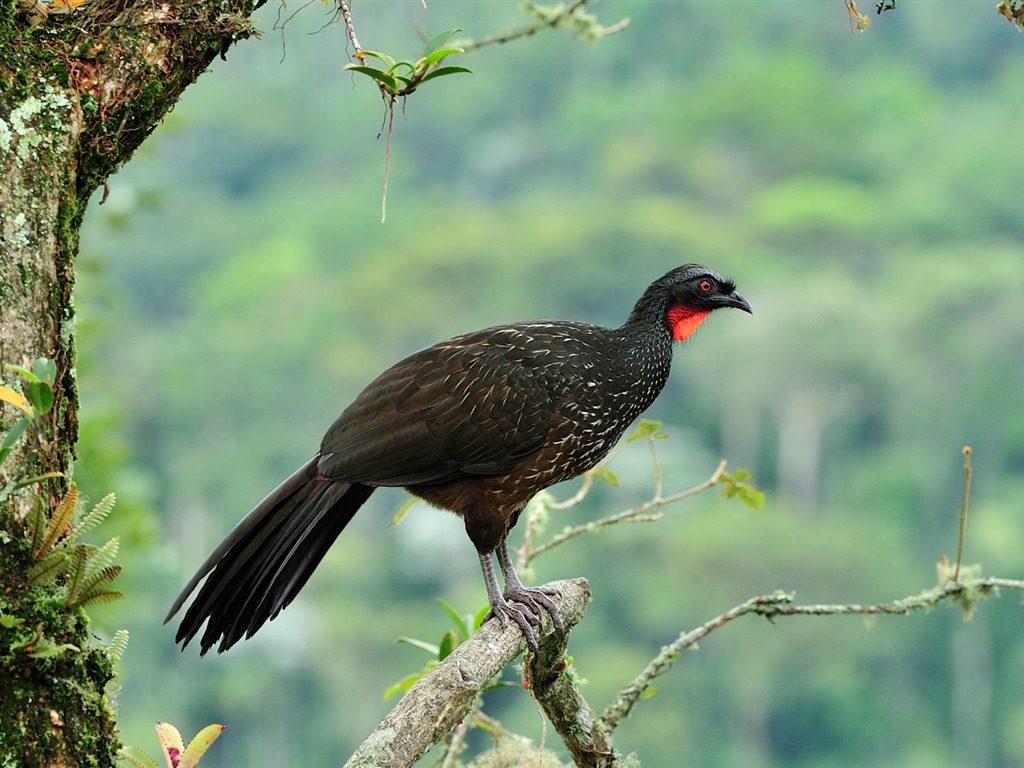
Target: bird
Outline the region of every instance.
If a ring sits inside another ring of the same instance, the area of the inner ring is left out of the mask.
[[[751,304],[737,292],[733,281],[702,265],[686,263],[649,284],[620,328],[609,328],[576,321],[535,321],[496,326],[451,338],[411,354],[382,373],[363,390],[328,429],[318,451],[244,517],[199,568],[172,605],[164,623],[171,621],[202,581],[174,636],[184,649],[206,624],[200,640],[200,656],[214,646],[222,653],[243,638],[249,638],[293,601],[338,535],[378,487],[400,487],[432,505],[459,514],[478,555],[490,607],[487,619],[497,618],[504,629],[513,621],[521,630],[527,647],[535,652],[543,612],[550,616],[555,631],[566,634],[552,587],[524,587],[513,566],[507,539],[527,503],[538,491],[591,470],[606,456],[630,425],[657,397],[668,380],[674,342],[688,340],[714,309],[735,308],[752,314]],[[495,559],[503,575],[503,589],[497,583]]]

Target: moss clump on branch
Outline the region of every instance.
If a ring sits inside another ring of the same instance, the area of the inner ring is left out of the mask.
[[[0,580],[5,586],[0,595],[0,764],[29,767],[67,764],[69,757],[76,766],[114,766],[120,744],[108,736],[114,732],[114,712],[105,692],[114,675],[107,648],[90,644],[89,621],[82,609],[67,611],[61,586],[51,580],[32,585],[23,578],[36,561],[28,535],[18,541],[5,541],[0,550]],[[0,519],[3,531],[17,531],[18,524],[6,509]]]

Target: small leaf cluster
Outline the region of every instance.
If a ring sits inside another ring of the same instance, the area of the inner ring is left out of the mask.
[[[378,82],[383,93],[392,97],[409,95],[424,83],[444,76],[461,73],[471,73],[470,69],[459,66],[439,66],[442,60],[451,55],[465,53],[464,49],[459,47],[444,47],[450,38],[463,30],[456,28],[437,35],[428,42],[421,56],[414,62],[397,59],[383,52],[368,50],[358,51],[356,55],[363,62],[367,56],[381,61],[386,68],[377,68],[364,63],[347,65],[342,69],[364,74]]]
[[[0,464],[7,458],[14,446],[30,426],[38,428],[42,419],[52,408],[54,401],[53,384],[56,379],[56,367],[52,360],[40,358],[33,365],[31,370],[10,364],[8,368],[24,377],[23,394],[9,387],[0,384],[0,401],[7,402],[13,405],[23,412],[23,416],[18,420],[0,443]],[[0,490],[0,502],[15,490],[38,481],[43,478],[31,478],[14,486],[10,485]]]
[[[427,674],[446,658],[463,642],[481,626],[489,611],[489,606],[484,606],[474,614],[461,615],[450,603],[439,597],[437,601],[449,617],[453,627],[444,632],[437,644],[405,636],[398,637],[395,642],[410,645],[428,653],[431,657],[422,669],[407,676],[386,689],[383,698],[388,699],[396,694],[408,691],[419,679]],[[485,693],[496,688],[514,686],[510,683],[499,681],[484,688],[482,692]]]
[[[661,430],[662,422],[658,420],[640,419],[636,427],[621,443],[623,447],[627,444],[641,440],[646,440],[650,445],[656,440],[668,440],[668,435]],[[602,464],[590,471],[590,474],[613,487],[619,487],[619,480],[617,474],[609,468],[606,464]]]
[[[195,768],[208,749],[224,730],[227,726],[216,724],[211,724],[200,730],[186,747],[180,733],[176,727],[168,723],[157,722],[155,727],[161,747],[161,753],[165,759],[167,768]],[[159,768],[156,762],[147,754],[136,747],[126,746],[121,749],[119,757],[137,768]]]
[[[732,473],[723,472],[719,478],[718,483],[724,486],[722,494],[725,498],[737,498],[749,508],[757,510],[762,508],[766,499],[765,492],[747,482],[753,478],[753,474],[747,470],[738,468]]]
[[[569,10],[563,2],[551,3],[525,2],[523,6],[525,11],[537,18],[542,24],[556,28],[562,28],[571,27],[574,35],[578,38],[590,44],[594,44],[600,41],[614,30],[601,24],[596,16],[584,10],[582,5]]]
[[[65,608],[71,610],[93,603],[111,602],[122,597],[122,593],[108,586],[120,573],[122,567],[114,563],[119,547],[119,540],[116,536],[99,547],[78,542],[79,537],[101,523],[111,513],[116,501],[114,494],[109,494],[86,513],[84,505],[79,502],[77,488],[73,484],[67,494],[62,498],[53,515],[47,518],[40,505],[36,505],[27,517],[33,548],[37,561],[28,574],[30,584],[37,584],[48,578],[62,579],[65,589]]]
[[[1015,24],[1019,31],[1024,32],[1024,0],[1001,0],[996,7],[997,12],[1005,18],[1008,22]]]

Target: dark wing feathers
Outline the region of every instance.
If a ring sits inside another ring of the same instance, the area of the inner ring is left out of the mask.
[[[387,486],[448,482],[466,474],[482,475],[506,473],[545,445],[563,398],[565,367],[557,364],[559,356],[547,341],[537,344],[539,330],[529,333],[524,329],[491,329],[451,340],[416,353],[384,372],[343,412],[322,441],[319,472],[330,479]]]

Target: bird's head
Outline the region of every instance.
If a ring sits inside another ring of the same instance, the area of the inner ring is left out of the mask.
[[[752,309],[748,301],[736,291],[734,282],[703,265],[689,264],[673,270],[651,285],[637,306],[636,312],[649,300],[662,311],[676,341],[688,339],[713,310],[726,307],[736,308],[752,314]]]

